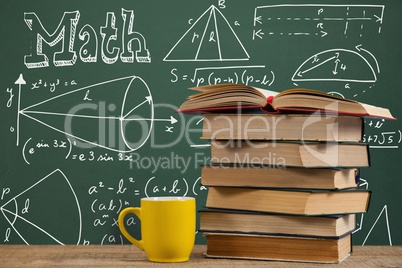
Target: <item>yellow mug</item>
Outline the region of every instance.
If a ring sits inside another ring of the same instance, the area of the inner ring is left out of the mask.
[[[196,205],[195,198],[189,197],[150,197],[141,199],[140,207],[127,207],[120,212],[118,219],[118,225],[121,232],[131,243],[146,252],[149,261],[160,262],[183,262],[188,261],[194,245],[196,228]],[[134,214],[141,220],[141,240],[136,239],[130,235],[125,226],[125,217],[129,214]]]

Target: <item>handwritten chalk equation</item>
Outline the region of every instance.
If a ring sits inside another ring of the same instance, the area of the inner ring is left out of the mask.
[[[38,140],[30,137],[25,142],[21,150],[22,157],[29,166],[34,160],[39,161],[46,158],[50,154],[54,157],[60,156],[60,160],[69,160],[77,162],[128,162],[130,167],[130,168],[147,169],[154,173],[160,169],[169,169],[178,168],[183,173],[189,169],[191,159],[185,160],[182,156],[172,153],[168,156],[162,157],[158,159],[144,157],[137,153],[128,153],[106,152],[95,150],[76,150],[76,142],[71,142],[70,138],[64,139],[49,139],[51,140],[42,139]]]
[[[158,176],[154,176],[146,180],[145,187],[142,183],[143,179],[132,176],[130,177],[120,178],[118,181],[107,178],[89,187],[87,191],[90,200],[88,209],[93,218],[88,220],[90,225],[101,233],[105,230],[110,230],[101,236],[100,241],[90,240],[83,238],[83,244],[87,245],[92,243],[109,244],[122,244],[123,240],[120,236],[109,232],[115,230],[118,234],[118,216],[122,209],[129,206],[139,206],[141,197],[174,196],[188,196],[190,195],[197,196],[207,191],[207,187],[200,185],[200,177],[194,180],[183,178],[169,178]],[[126,226],[134,226],[140,223],[138,218],[133,215],[125,219]]]
[[[140,200],[141,196],[152,197],[169,195],[170,196],[185,196],[192,195],[197,196],[202,192],[207,191],[207,187],[200,185],[200,177],[193,182],[189,182],[189,180],[185,178],[165,178],[153,176],[146,181],[144,188],[138,188],[139,180],[134,177],[122,178],[117,183],[107,183],[104,181],[99,181],[96,185],[92,185],[88,190],[88,195],[93,197],[90,207],[90,211],[97,216],[93,223],[94,227],[110,224],[110,226],[115,226],[117,222],[117,216],[124,207],[133,205]]]
[[[362,142],[368,143],[370,148],[377,149],[398,149],[402,141],[402,133],[401,129],[389,130],[387,126],[383,127],[386,123],[384,119],[370,119],[372,120],[367,120],[366,125],[369,131],[364,134]],[[384,130],[384,128],[387,129],[388,130]]]
[[[31,85],[30,89],[32,90],[36,90],[47,89],[51,92],[55,92],[59,87],[63,88],[72,86],[76,86],[78,85],[76,81],[74,79],[70,80],[66,80],[64,81],[58,78],[54,80],[50,80],[38,79],[38,80],[31,83]]]
[[[46,140],[42,139],[34,141],[32,137],[27,139],[22,148],[22,155],[25,162],[29,165],[31,164],[31,158],[37,158],[46,157],[51,152],[53,155],[58,152],[61,152],[62,156],[64,155],[64,159],[68,159],[72,149],[72,144],[70,139],[62,140],[64,139],[56,139]]]
[[[363,142],[365,142],[369,143],[370,148],[381,149],[397,149],[402,140],[402,134],[401,130],[396,130],[398,131],[388,131],[380,132],[379,134],[375,134],[369,135],[365,134],[363,138]]]
[[[179,81],[185,81],[188,79],[197,86],[205,85],[206,84],[210,85],[222,83],[239,83],[248,85],[253,84],[257,86],[271,86],[275,80],[275,73],[271,70],[267,70],[265,65],[248,65],[243,66],[234,66],[212,67],[208,67],[196,68],[191,78],[188,73],[175,68],[171,69],[171,82],[175,83]]]
[[[200,177],[195,180],[192,184],[188,182],[188,180],[184,178],[175,179],[166,181],[161,179],[162,178],[151,177],[145,185],[144,192],[147,197],[163,196],[167,194],[179,196],[186,196],[190,194],[197,196],[202,192],[207,191],[207,187],[200,184]]]

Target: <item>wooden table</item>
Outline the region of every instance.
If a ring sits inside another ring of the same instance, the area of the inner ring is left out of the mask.
[[[45,246],[5,245],[0,245],[0,267],[147,267],[229,267],[227,268],[237,267],[306,267],[402,267],[402,246],[354,246],[352,255],[339,264],[331,264],[325,265],[321,264],[269,261],[238,260],[205,258],[203,255],[206,249],[206,245],[196,245],[189,261],[184,263],[161,264],[149,262],[146,257],[145,253],[133,246],[129,245],[112,245],[102,246],[98,245],[82,246],[53,246],[49,245]]]

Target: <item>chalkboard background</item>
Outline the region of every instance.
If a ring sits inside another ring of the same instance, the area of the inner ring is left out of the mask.
[[[83,1],[8,1],[3,3],[0,12],[1,55],[0,96],[1,122],[0,135],[2,142],[0,173],[0,244],[117,244],[128,243],[120,234],[116,222],[119,211],[126,206],[138,206],[141,197],[169,195],[196,197],[198,210],[205,204],[207,189],[200,185],[200,165],[208,161],[209,149],[200,138],[201,117],[178,114],[174,112],[191,92],[187,88],[191,86],[229,82],[242,83],[278,91],[298,86],[322,90],[390,109],[396,117],[402,117],[400,84],[402,53],[402,22],[401,17],[402,1],[309,1],[304,4],[300,1],[179,1]],[[359,219],[359,229],[354,235],[353,244],[402,244],[401,187],[401,122],[366,119],[364,140],[370,145],[372,167],[360,170],[365,185],[373,191],[369,212]],[[138,236],[139,221],[133,217],[126,220],[134,234]],[[197,233],[197,243],[204,243],[202,235]]]

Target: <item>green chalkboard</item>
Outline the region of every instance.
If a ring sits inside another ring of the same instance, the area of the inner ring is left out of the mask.
[[[208,142],[200,140],[201,116],[182,115],[174,112],[192,91],[187,88],[198,85],[233,82],[279,91],[294,87],[306,87],[329,92],[390,109],[396,117],[402,117],[400,84],[402,55],[402,2],[386,0],[380,1],[276,1],[241,0],[193,1],[50,1],[4,1],[0,13],[0,99],[1,121],[0,136],[2,143],[0,159],[0,244],[116,244],[129,243],[119,233],[116,217],[123,207],[139,205],[140,197],[174,195],[196,197],[198,210],[205,204],[208,189],[200,185],[200,167],[209,160]],[[353,244],[402,244],[401,187],[401,125],[399,121],[366,119],[364,140],[369,144],[372,167],[360,170],[364,184],[373,191],[369,212],[363,216],[359,215],[359,227],[354,235]],[[134,231],[141,223],[131,217],[127,222]],[[197,243],[205,243],[202,234],[197,234]]]

